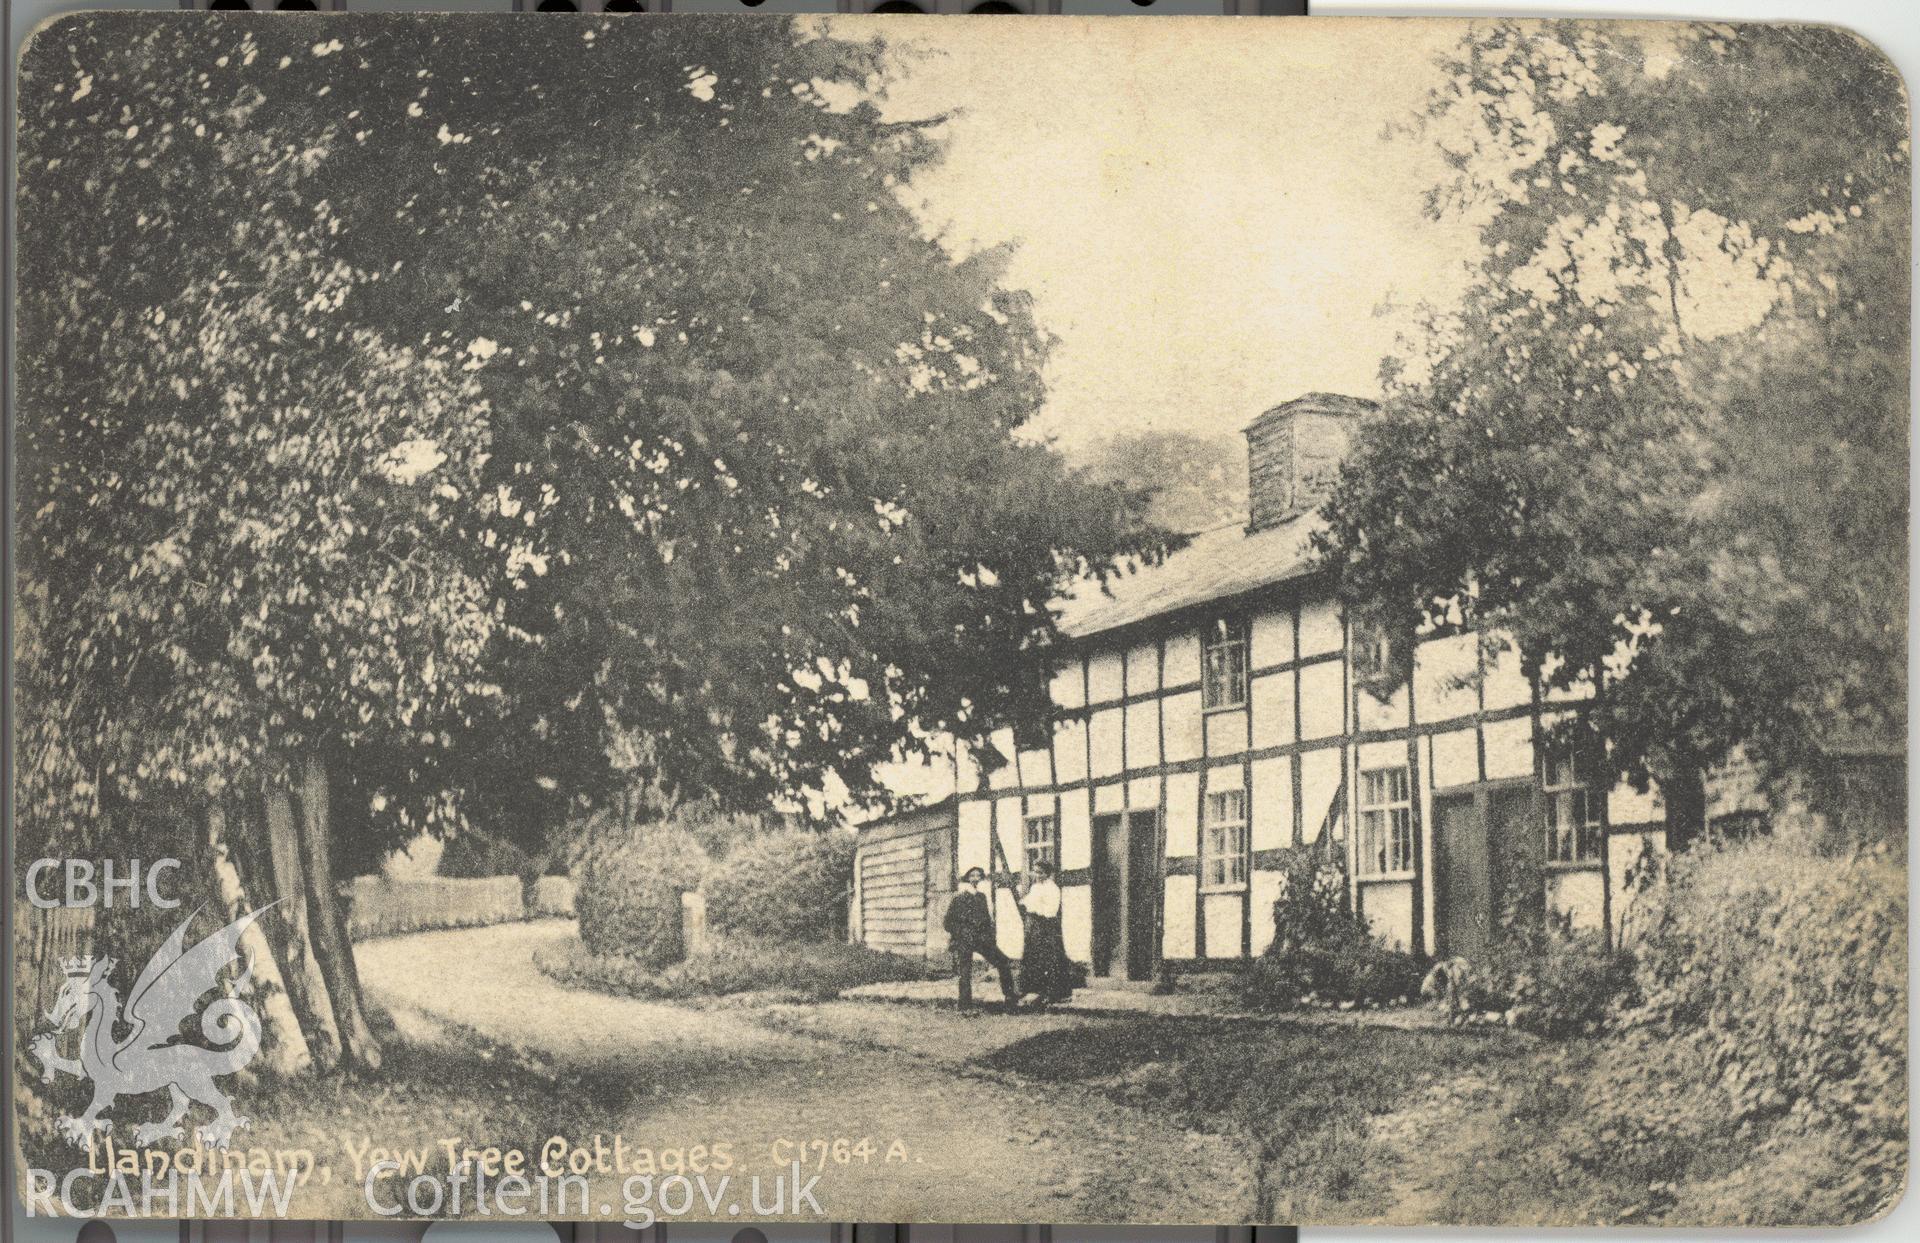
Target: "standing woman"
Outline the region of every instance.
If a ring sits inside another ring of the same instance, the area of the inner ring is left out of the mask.
[[[1055,867],[1049,862],[1037,861],[1032,866],[1033,876],[1024,903],[1026,918],[1024,955],[1022,959],[1020,987],[1022,995],[1036,995],[1041,1005],[1067,1001],[1072,993],[1071,967],[1065,952],[1060,919],[1061,893],[1055,878]]]

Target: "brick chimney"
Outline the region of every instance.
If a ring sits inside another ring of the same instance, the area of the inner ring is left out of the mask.
[[[1249,533],[1268,529],[1316,507],[1328,494],[1360,420],[1378,409],[1374,402],[1335,394],[1311,393],[1265,411],[1245,429],[1249,455]]]

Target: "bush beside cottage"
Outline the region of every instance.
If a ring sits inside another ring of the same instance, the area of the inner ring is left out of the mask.
[[[580,941],[539,955],[539,969],[563,982],[631,996],[671,998],[773,990],[820,998],[863,983],[924,978],[922,963],[842,943],[852,872],[851,836],[753,817],[725,815],[697,806],[639,823],[618,823],[607,813],[587,826],[575,865]],[[684,898],[698,892],[709,933],[702,943],[687,943]]]
[[[735,842],[725,856],[714,863],[702,887],[707,899],[709,923],[719,932],[795,942],[841,939],[847,926],[847,903],[852,884],[854,843],[851,835],[841,831],[793,827],[778,828]]]
[[[577,917],[581,942],[591,954],[619,956],[649,967],[663,966],[683,958],[683,895],[698,889],[708,866],[707,853],[693,833],[677,820],[658,818],[622,823],[612,812],[601,812],[588,823],[575,864]]]
[[[1413,1000],[1421,984],[1421,963],[1411,955],[1391,947],[1375,936],[1349,902],[1343,857],[1337,850],[1311,846],[1288,851],[1281,864],[1280,893],[1274,905],[1274,938],[1267,948],[1241,975],[1241,993],[1248,1004],[1263,1008],[1285,1008],[1302,1004],[1327,1003],[1344,1006],[1397,1004]]]
[[[1653,926],[1637,945],[1631,1001],[1616,1010],[1603,1054],[1586,1086],[1573,1157],[1580,1162],[1657,1185],[1662,1208],[1670,1220],[1778,1224],[1861,1222],[1887,1209],[1904,1188],[1908,1161],[1907,1026],[1907,873],[1899,846],[1826,846],[1800,831],[1783,828],[1779,835],[1726,845],[1703,843],[1673,860],[1659,889]]]

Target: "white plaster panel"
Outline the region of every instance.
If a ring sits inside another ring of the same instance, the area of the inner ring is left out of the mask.
[[[1197,853],[1197,829],[1199,774],[1192,772],[1168,774],[1166,796],[1166,849],[1168,857],[1188,857]]]
[[[1338,748],[1326,748],[1301,754],[1301,795],[1303,815],[1302,822],[1303,839],[1308,842],[1317,841],[1341,782],[1341,756]],[[1343,814],[1340,825],[1346,822]]]
[[[1258,678],[1251,683],[1251,715],[1252,745],[1254,749],[1290,744],[1295,740],[1294,674],[1290,671]]]
[[[1408,704],[1408,687],[1403,684],[1391,689],[1385,698],[1378,698],[1364,686],[1360,688],[1358,696],[1359,727],[1368,730],[1395,729],[1409,725]]]
[[[1123,658],[1119,652],[1104,651],[1091,655],[1088,664],[1088,697],[1090,703],[1102,703],[1122,698]]]
[[[1532,722],[1526,716],[1487,724],[1484,728],[1487,776],[1489,780],[1532,776],[1534,772],[1532,737]]]
[[[1300,670],[1300,693],[1301,736],[1303,741],[1336,736],[1344,731],[1344,685],[1342,675],[1342,662],[1331,661],[1305,667]]]
[[[1250,897],[1252,902],[1251,921],[1251,951],[1255,956],[1263,953],[1271,944],[1274,934],[1274,906],[1280,895],[1282,877],[1280,872],[1257,870],[1252,873]]]
[[[1391,946],[1404,951],[1411,947],[1413,926],[1412,909],[1413,888],[1410,881],[1361,884],[1361,909],[1370,931]]]
[[[1301,609],[1300,622],[1300,658],[1340,651],[1344,646],[1344,634],[1337,605],[1331,599],[1307,602]]]
[[[990,743],[997,756],[991,753],[983,757],[988,765],[999,764],[989,770],[989,786],[994,789],[1013,788],[1017,783],[1018,777],[1016,765],[1017,754],[1013,732],[1009,727],[994,731],[990,738]]]
[[[1205,895],[1206,958],[1234,958],[1240,956],[1242,945],[1243,894],[1238,893],[1214,893]]]
[[[1095,778],[1111,777],[1121,772],[1124,759],[1122,748],[1123,714],[1119,707],[1095,710],[1091,720],[1091,775]]]
[[[1205,718],[1207,754],[1213,756],[1236,754],[1247,749],[1248,729],[1247,714],[1244,709],[1208,713]]]
[[[1085,705],[1085,687],[1083,669],[1078,659],[1059,665],[1050,681],[1049,690],[1051,701],[1058,707],[1068,710],[1077,709]]]
[[[1130,770],[1157,766],[1161,762],[1160,741],[1159,699],[1152,699],[1142,702],[1129,704],[1125,710],[1125,766]]]
[[[1191,630],[1183,630],[1167,636],[1164,641],[1164,687],[1194,686],[1200,681],[1201,647],[1199,636]]]
[[[1608,824],[1623,826],[1658,822],[1663,820],[1664,814],[1652,786],[1646,793],[1640,793],[1622,781],[1610,790],[1608,805]]]
[[[958,805],[957,820],[956,863],[959,875],[973,867],[991,871],[991,849],[989,837],[992,811],[991,803],[983,799],[964,800]]]
[[[1126,695],[1130,697],[1156,692],[1159,688],[1159,650],[1157,642],[1133,646],[1125,655]]]
[[[1056,780],[1061,784],[1069,784],[1085,780],[1087,773],[1087,725],[1080,718],[1057,721],[1054,726],[1054,759]]]
[[[1160,805],[1161,779],[1157,774],[1133,779],[1127,783],[1127,805],[1129,809],[1137,811],[1153,811],[1158,809]]]
[[[1022,798],[1017,797],[999,799],[997,803],[996,824],[1001,849],[1006,865],[1015,872],[1024,871],[1024,810]]]
[[[1439,722],[1469,715],[1478,710],[1478,635],[1469,633],[1452,635],[1420,643],[1415,650],[1414,683],[1414,708],[1418,721],[1424,723]]]
[[[1168,876],[1164,882],[1162,955],[1169,959],[1190,959],[1196,956],[1196,889],[1193,876]]]
[[[1251,767],[1252,784],[1249,834],[1251,849],[1256,851],[1283,848],[1291,843],[1294,806],[1290,758],[1282,756],[1255,761]]]
[[[1478,754],[1478,737],[1476,729],[1471,727],[1432,735],[1429,765],[1432,787],[1443,789],[1453,786],[1472,784],[1479,780]]]
[[[1502,645],[1486,652],[1485,660],[1484,687],[1485,709],[1495,711],[1525,705],[1531,702],[1531,688],[1521,669],[1518,651],[1510,645]]]
[[[1201,754],[1202,730],[1201,696],[1199,691],[1188,691],[1161,700],[1162,706],[1166,763],[1179,763],[1196,758]]]
[[[1600,929],[1604,922],[1604,876],[1597,868],[1548,872],[1546,895],[1548,909],[1555,914],[1569,919],[1573,928],[1581,930]]]
[[[1084,964],[1091,960],[1091,887],[1086,885],[1062,886],[1061,901],[1061,931],[1067,955],[1070,959]]]
[[[1251,620],[1249,633],[1250,643],[1250,663],[1252,668],[1265,668],[1290,662],[1295,659],[1293,637],[1293,620],[1290,610],[1256,612]]]
[[[1060,866],[1063,870],[1087,868],[1091,862],[1089,793],[1084,788],[1063,793],[1060,798]]]

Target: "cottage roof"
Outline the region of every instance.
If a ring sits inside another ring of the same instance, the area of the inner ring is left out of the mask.
[[[1310,542],[1312,533],[1325,525],[1316,513],[1306,512],[1251,534],[1239,523],[1198,534],[1158,565],[1137,567],[1132,573],[1110,579],[1104,591],[1098,583],[1086,582],[1058,603],[1060,630],[1070,638],[1082,638],[1114,630],[1178,611],[1230,598],[1265,587],[1303,578],[1314,571],[1317,561]]]

